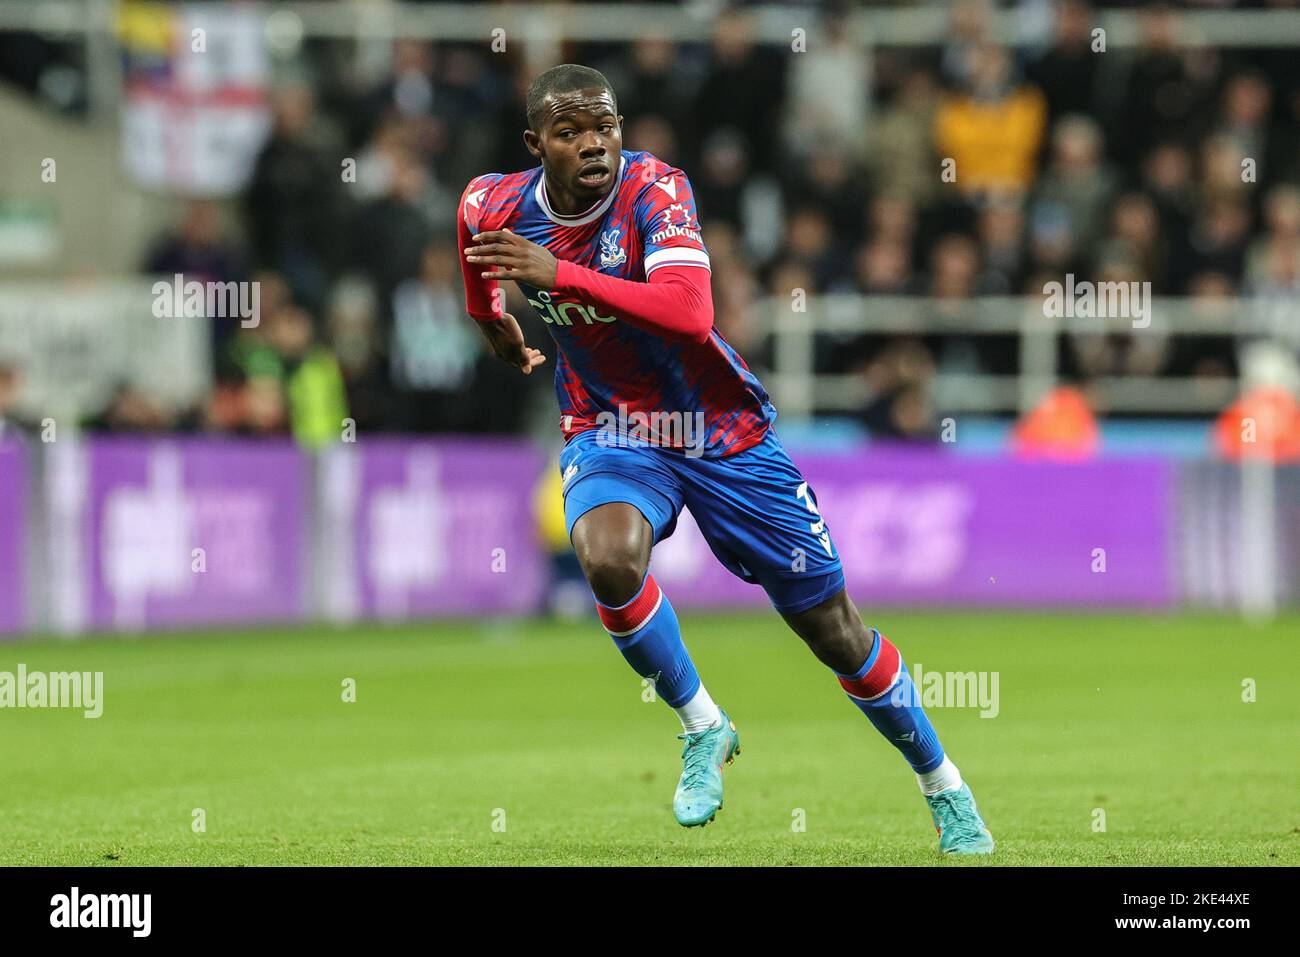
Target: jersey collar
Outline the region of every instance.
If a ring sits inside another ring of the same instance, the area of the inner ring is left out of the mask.
[[[587,211],[573,216],[567,216],[554,212],[550,206],[545,189],[545,178],[544,171],[539,175],[534,197],[545,216],[554,223],[565,226],[577,226],[584,225],[602,217],[612,204],[620,188],[625,166],[625,158],[620,152],[619,165],[614,184],[607,196],[598,204]]]

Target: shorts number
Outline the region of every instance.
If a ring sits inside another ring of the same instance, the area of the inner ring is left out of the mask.
[[[813,534],[823,546],[829,557],[835,557],[824,519],[820,517],[820,513],[806,480],[798,486],[795,497],[803,499],[809,512],[818,516],[818,521],[809,524]]]

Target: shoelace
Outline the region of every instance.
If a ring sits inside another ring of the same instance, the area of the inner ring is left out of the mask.
[[[687,743],[684,749],[683,756],[685,763],[681,784],[686,791],[704,786],[706,777],[711,767],[711,749],[700,747],[709,732],[709,730],[693,733],[683,733],[676,736],[680,739],[684,739]]]
[[[982,833],[973,810],[969,816],[963,813],[966,802],[958,799],[958,795],[942,792],[931,797],[935,804],[935,812],[940,821],[940,828],[942,832],[954,834],[961,838],[979,838]]]

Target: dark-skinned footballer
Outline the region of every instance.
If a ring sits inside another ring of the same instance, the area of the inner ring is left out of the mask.
[[[779,441],[773,425],[777,414],[763,386],[713,324],[709,261],[689,177],[651,154],[624,150],[616,97],[602,73],[567,63],[540,74],[528,91],[525,146],[541,163],[525,172],[479,175],[464,189],[457,225],[468,311],[499,358],[528,374],[547,360],[542,351],[527,345],[517,320],[505,311],[501,280],[513,281],[547,325],[556,345],[555,383],[565,444],[560,463],[567,527],[603,623],[622,655],[681,719],[684,767],[672,804],[678,822],[690,828],[713,820],[723,801],[722,767],[741,751],[736,726],[707,691],[684,644],[675,610],[649,570],[652,546],[673,533],[680,510],[687,508],[716,557],[734,574],[763,588],[778,612],[836,677],[851,700],[914,770],[946,854],[986,854],[995,846],[968,787],[940,743],[897,648],[880,631],[865,626],[846,591],[841,561],[813,491]]]

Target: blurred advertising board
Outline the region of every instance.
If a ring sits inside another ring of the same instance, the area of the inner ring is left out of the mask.
[[[323,596],[327,616],[335,620],[532,613],[539,607],[545,583],[546,559],[538,544],[530,497],[545,460],[528,442],[466,439],[367,439],[356,445],[339,445],[321,456],[318,486]]]
[[[0,628],[77,633],[305,621],[403,620],[450,616],[477,618],[536,613],[544,606],[551,564],[539,536],[533,498],[543,471],[556,466],[530,441],[503,439],[366,437],[312,455],[287,441],[199,437],[64,438],[48,443],[28,440],[27,451],[38,466],[30,483],[16,443],[0,446]],[[1190,533],[1188,510],[1179,506],[1181,463],[1150,459],[1104,459],[1078,464],[950,456],[939,449],[797,454],[796,458],[815,494],[809,525],[824,520],[844,564],[849,590],[861,607],[1115,608],[1162,609],[1201,598],[1181,542]],[[687,510],[673,535],[656,546],[651,568],[678,608],[765,608],[763,590],[736,579],[717,562]],[[1293,494],[1295,476],[1279,476],[1279,493]],[[25,550],[33,573],[23,580]]]
[[[26,623],[25,595],[29,508],[26,447],[0,431],[0,636],[22,630]]]
[[[64,632],[174,628],[211,624],[291,621],[308,617],[307,546],[309,474],[306,457],[289,442],[170,438],[105,438],[52,442],[45,469],[47,549],[52,577],[51,610],[55,629]]]
[[[1152,460],[1105,460],[1082,463],[1054,463],[954,457],[931,449],[799,455],[795,460],[814,491],[820,513],[842,558],[849,592],[861,605],[1163,607],[1172,603],[1175,592],[1169,543],[1171,531],[1171,464]],[[682,515],[675,534],[656,549],[651,567],[676,606],[742,605],[765,601],[760,588],[738,581],[716,562],[689,515]]]

